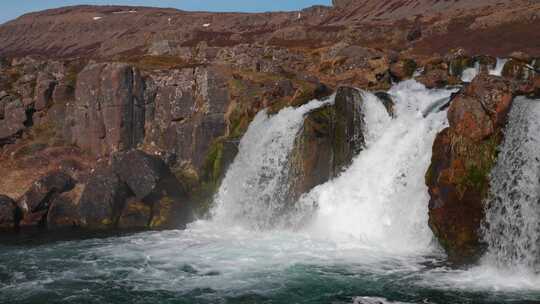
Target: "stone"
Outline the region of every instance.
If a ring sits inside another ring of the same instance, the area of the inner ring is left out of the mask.
[[[429,225],[452,261],[460,263],[472,262],[481,256],[483,249],[481,241],[480,228],[485,209],[484,202],[489,190],[489,176],[496,159],[497,149],[503,138],[503,129],[513,98],[511,84],[500,77],[481,74],[464,90],[454,98],[448,111],[449,127],[438,134],[434,142],[431,166],[426,174],[426,183],[430,193],[429,212]]]
[[[4,195],[0,195],[0,229],[11,229],[15,227],[15,212],[16,204],[14,200],[9,197]]]
[[[118,228],[123,229],[138,229],[149,228],[151,223],[150,222],[152,219],[152,210],[151,206],[134,198],[129,198],[126,203],[126,205],[119,219]]]
[[[46,216],[52,203],[58,195],[73,189],[76,183],[69,175],[61,171],[53,171],[33,183],[28,191],[21,197],[17,203],[18,207],[22,210],[24,216],[21,222],[21,226],[30,226],[45,225],[46,223],[44,216]]]
[[[0,108],[3,108],[3,119],[0,119],[0,145],[8,143],[12,143],[26,128],[25,124],[28,120],[26,110],[22,102],[18,99],[10,99],[9,97],[1,100],[0,103],[1,104]]]
[[[125,182],[122,181],[114,172],[111,167],[101,165],[92,173],[82,194],[79,204],[79,210],[81,218],[81,225],[86,228],[93,229],[111,229],[117,227],[119,218],[123,211],[127,199],[133,196],[133,194]]]
[[[70,191],[62,193],[53,199],[47,215],[47,229],[52,230],[66,228],[73,228],[81,226],[81,219],[79,207],[80,198],[84,189],[84,185],[78,184]]]
[[[114,156],[112,167],[114,172],[125,182],[136,199],[149,205],[155,213],[152,214],[152,227],[171,227],[184,226],[191,220],[192,214],[186,190],[173,174],[163,160],[158,157],[150,155],[138,150],[133,150],[125,153],[120,153]]]

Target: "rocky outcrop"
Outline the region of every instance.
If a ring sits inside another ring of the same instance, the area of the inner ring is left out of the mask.
[[[78,76],[75,99],[74,103],[70,106],[67,121],[71,136],[71,142],[81,148],[88,151],[94,155],[107,155],[113,152],[126,150],[136,147],[138,143],[142,142],[144,134],[145,112],[144,83],[138,70],[127,64],[115,63],[89,64]]]
[[[177,180],[163,160],[159,158],[137,150],[116,154],[111,165],[103,165],[92,174],[82,194],[79,206],[83,227],[92,229],[135,228],[177,228],[185,226],[192,219],[191,206],[184,186]]]
[[[429,223],[435,235],[452,260],[459,262],[469,261],[478,257],[482,251],[482,245],[480,239],[480,226],[484,216],[484,201],[488,193],[490,172],[496,159],[497,149],[502,140],[502,133],[513,98],[511,84],[502,78],[482,74],[474,79],[472,83],[453,99],[448,112],[450,126],[437,135],[433,148],[432,163],[426,175],[426,182],[429,188],[430,199],[429,208]]]
[[[532,59],[528,54],[521,52],[514,52],[509,60],[505,65],[502,71],[502,76],[510,80],[513,84],[514,90],[518,93],[516,94],[525,95],[540,96],[540,71],[535,67],[536,61]]]
[[[337,176],[352,163],[354,157],[358,155],[365,148],[364,93],[356,89],[348,87],[342,87],[337,90],[334,104],[324,106],[307,114],[302,128],[296,137],[290,160],[290,176],[289,180],[291,184],[288,201],[294,202],[303,194],[308,192],[316,186],[324,183],[332,178]],[[392,102],[389,96],[381,96],[380,101],[387,110],[389,115],[392,116]]]
[[[33,183],[29,190],[18,200],[17,207],[22,211],[23,217],[18,225],[21,226],[46,226],[47,222],[46,220],[49,209],[60,194],[72,190],[76,183],[69,175],[61,171],[58,171],[50,173]]]

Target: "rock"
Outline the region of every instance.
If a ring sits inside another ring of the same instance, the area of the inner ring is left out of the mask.
[[[528,95],[530,94],[538,96],[537,91],[540,91],[540,87],[537,85],[540,81],[540,75],[535,72],[535,68],[531,65],[529,63],[514,59],[510,59],[505,65],[502,71],[502,76],[512,81],[514,90],[516,95]]]
[[[515,51],[511,53],[509,57],[512,59],[519,61],[519,62],[528,63],[532,60],[532,57],[528,54],[524,52],[520,51]]]
[[[152,210],[151,206],[134,198],[129,198],[126,203],[126,205],[119,219],[118,228],[123,229],[141,229],[150,227],[152,216]]]
[[[441,88],[449,84],[449,76],[447,71],[443,69],[439,68],[429,68],[425,67],[427,68],[421,76],[416,77],[416,80],[424,85],[429,89],[437,88]]]
[[[422,36],[422,30],[420,25],[416,25],[408,32],[407,37],[407,41],[412,42],[417,40],[421,38]]]
[[[57,83],[53,76],[49,74],[43,73],[39,73],[37,78],[37,82],[35,90],[35,109],[39,112],[48,108],[52,105],[52,100],[53,92]]]
[[[0,195],[0,229],[11,229],[15,227],[16,220],[15,219],[15,212],[16,204],[14,200],[4,195]]]
[[[64,172],[59,171],[49,173],[33,183],[29,190],[22,196],[17,203],[18,207],[22,210],[24,216],[21,222],[21,226],[27,226],[46,225],[46,216],[53,201],[62,193],[72,190],[76,183],[71,177]]]
[[[127,185],[137,200],[147,204],[153,209],[151,224],[152,228],[173,227],[181,227],[186,225],[192,218],[191,207],[188,200],[187,193],[182,184],[177,180],[163,160],[155,156],[152,156],[138,150],[134,150],[128,152],[115,155],[112,166],[114,171]]]
[[[100,166],[92,173],[82,194],[79,204],[81,220],[81,225],[86,228],[95,229],[105,229],[116,228],[120,217],[122,213],[128,198],[133,196],[133,194],[125,182],[122,181],[113,171],[111,167],[105,166]]]
[[[3,108],[3,119],[0,119],[0,145],[7,143],[12,143],[22,132],[26,128],[25,124],[27,121],[27,116],[25,108],[21,101],[18,99],[11,99],[8,97],[0,100],[0,108]]]
[[[290,160],[289,178],[290,186],[289,190],[288,201],[292,203],[296,202],[302,194],[306,193],[316,186],[324,183],[334,176],[334,164],[333,160],[334,154],[334,138],[336,114],[334,105],[328,105],[313,111],[306,116],[302,129],[296,137]]]
[[[395,116],[394,109],[395,104],[392,98],[389,93],[383,92],[375,92],[374,94],[383,104],[389,115],[389,116],[393,117]]]
[[[496,66],[497,60],[495,57],[484,55],[480,55],[473,58],[473,61],[479,64],[480,68],[480,72],[486,74],[490,71],[488,70],[493,68]]]
[[[81,224],[81,219],[79,207],[80,198],[85,187],[81,184],[77,184],[71,191],[65,192],[53,199],[47,215],[47,229],[51,230],[65,228],[79,227]]]
[[[480,226],[484,216],[484,203],[489,187],[489,175],[496,159],[497,149],[502,140],[503,130],[513,97],[510,83],[499,77],[482,74],[475,78],[471,84],[453,100],[448,111],[449,127],[438,134],[435,140],[431,165],[426,175],[426,182],[430,193],[429,214],[429,224],[440,243],[447,252],[451,260],[457,262],[469,262],[480,256],[482,252]]]
[[[309,192],[312,188],[325,182],[338,175],[352,163],[353,158],[359,154],[364,148],[364,115],[363,111],[364,97],[359,90],[347,87],[340,87],[337,92],[334,105],[328,105],[310,112],[306,117],[302,128],[296,137],[290,159],[289,180],[291,184],[288,196],[288,202],[296,202],[302,194]],[[379,94],[390,112],[393,104],[389,97]]]
[[[356,89],[347,87],[342,87],[337,90],[335,101],[335,112],[336,114],[333,140],[332,141],[332,146],[334,150],[333,171],[335,176],[351,164],[353,157],[357,155],[365,146],[365,141],[363,131],[365,127],[364,118],[364,114],[362,109],[363,97],[360,91]]]
[[[132,148],[142,141],[144,135],[145,117],[144,83],[138,70],[126,64],[118,63],[96,63],[89,65],[78,75],[76,93],[74,105],[71,110],[67,125],[70,126],[71,141],[78,146],[96,156],[110,154],[111,152],[127,150]]]
[[[390,73],[392,77],[395,81],[400,81],[411,78],[415,72],[417,68],[417,65],[415,61],[410,59],[403,59],[405,60],[400,60],[390,65]]]

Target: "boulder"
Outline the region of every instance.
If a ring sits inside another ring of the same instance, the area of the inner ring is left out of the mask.
[[[55,171],[48,174],[33,183],[29,190],[21,197],[17,203],[17,205],[22,211],[24,215],[20,225],[23,226],[29,226],[46,225],[46,216],[53,201],[62,193],[72,190],[75,186],[76,182],[67,174],[61,171]]]
[[[16,202],[9,197],[4,195],[0,195],[0,229],[11,229],[15,227],[16,220],[15,219],[15,214]]]
[[[81,218],[81,225],[86,228],[93,229],[105,229],[116,228],[118,223],[119,218],[122,213],[128,198],[133,196],[133,194],[125,182],[120,179],[109,166],[99,166],[91,175],[83,192],[79,202],[79,211]]]
[[[82,193],[84,189],[84,185],[78,184],[70,191],[62,193],[53,199],[49,208],[47,215],[47,229],[51,230],[65,228],[79,227],[81,224],[81,218],[79,210],[79,204]]]
[[[484,200],[488,193],[490,172],[496,160],[497,148],[503,137],[503,128],[513,99],[511,83],[499,77],[481,74],[464,90],[454,98],[448,111],[449,127],[438,134],[434,142],[431,166],[426,174],[426,182],[429,189],[430,200],[429,205],[429,225],[452,261],[459,262],[469,262],[480,256],[482,252],[480,226],[484,216]]]
[[[112,166],[113,170],[128,187],[136,199],[146,204],[152,208],[152,219],[147,221],[155,228],[185,226],[191,219],[191,207],[188,200],[187,192],[170,170],[163,160],[158,157],[150,155],[138,150],[135,150],[124,153],[120,153],[114,156]]]

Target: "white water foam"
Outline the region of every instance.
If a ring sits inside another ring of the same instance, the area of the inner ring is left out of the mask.
[[[462,74],[461,80],[464,82],[472,82],[472,81],[480,72],[480,64],[479,62],[475,62],[475,66],[470,68],[465,69]]]

